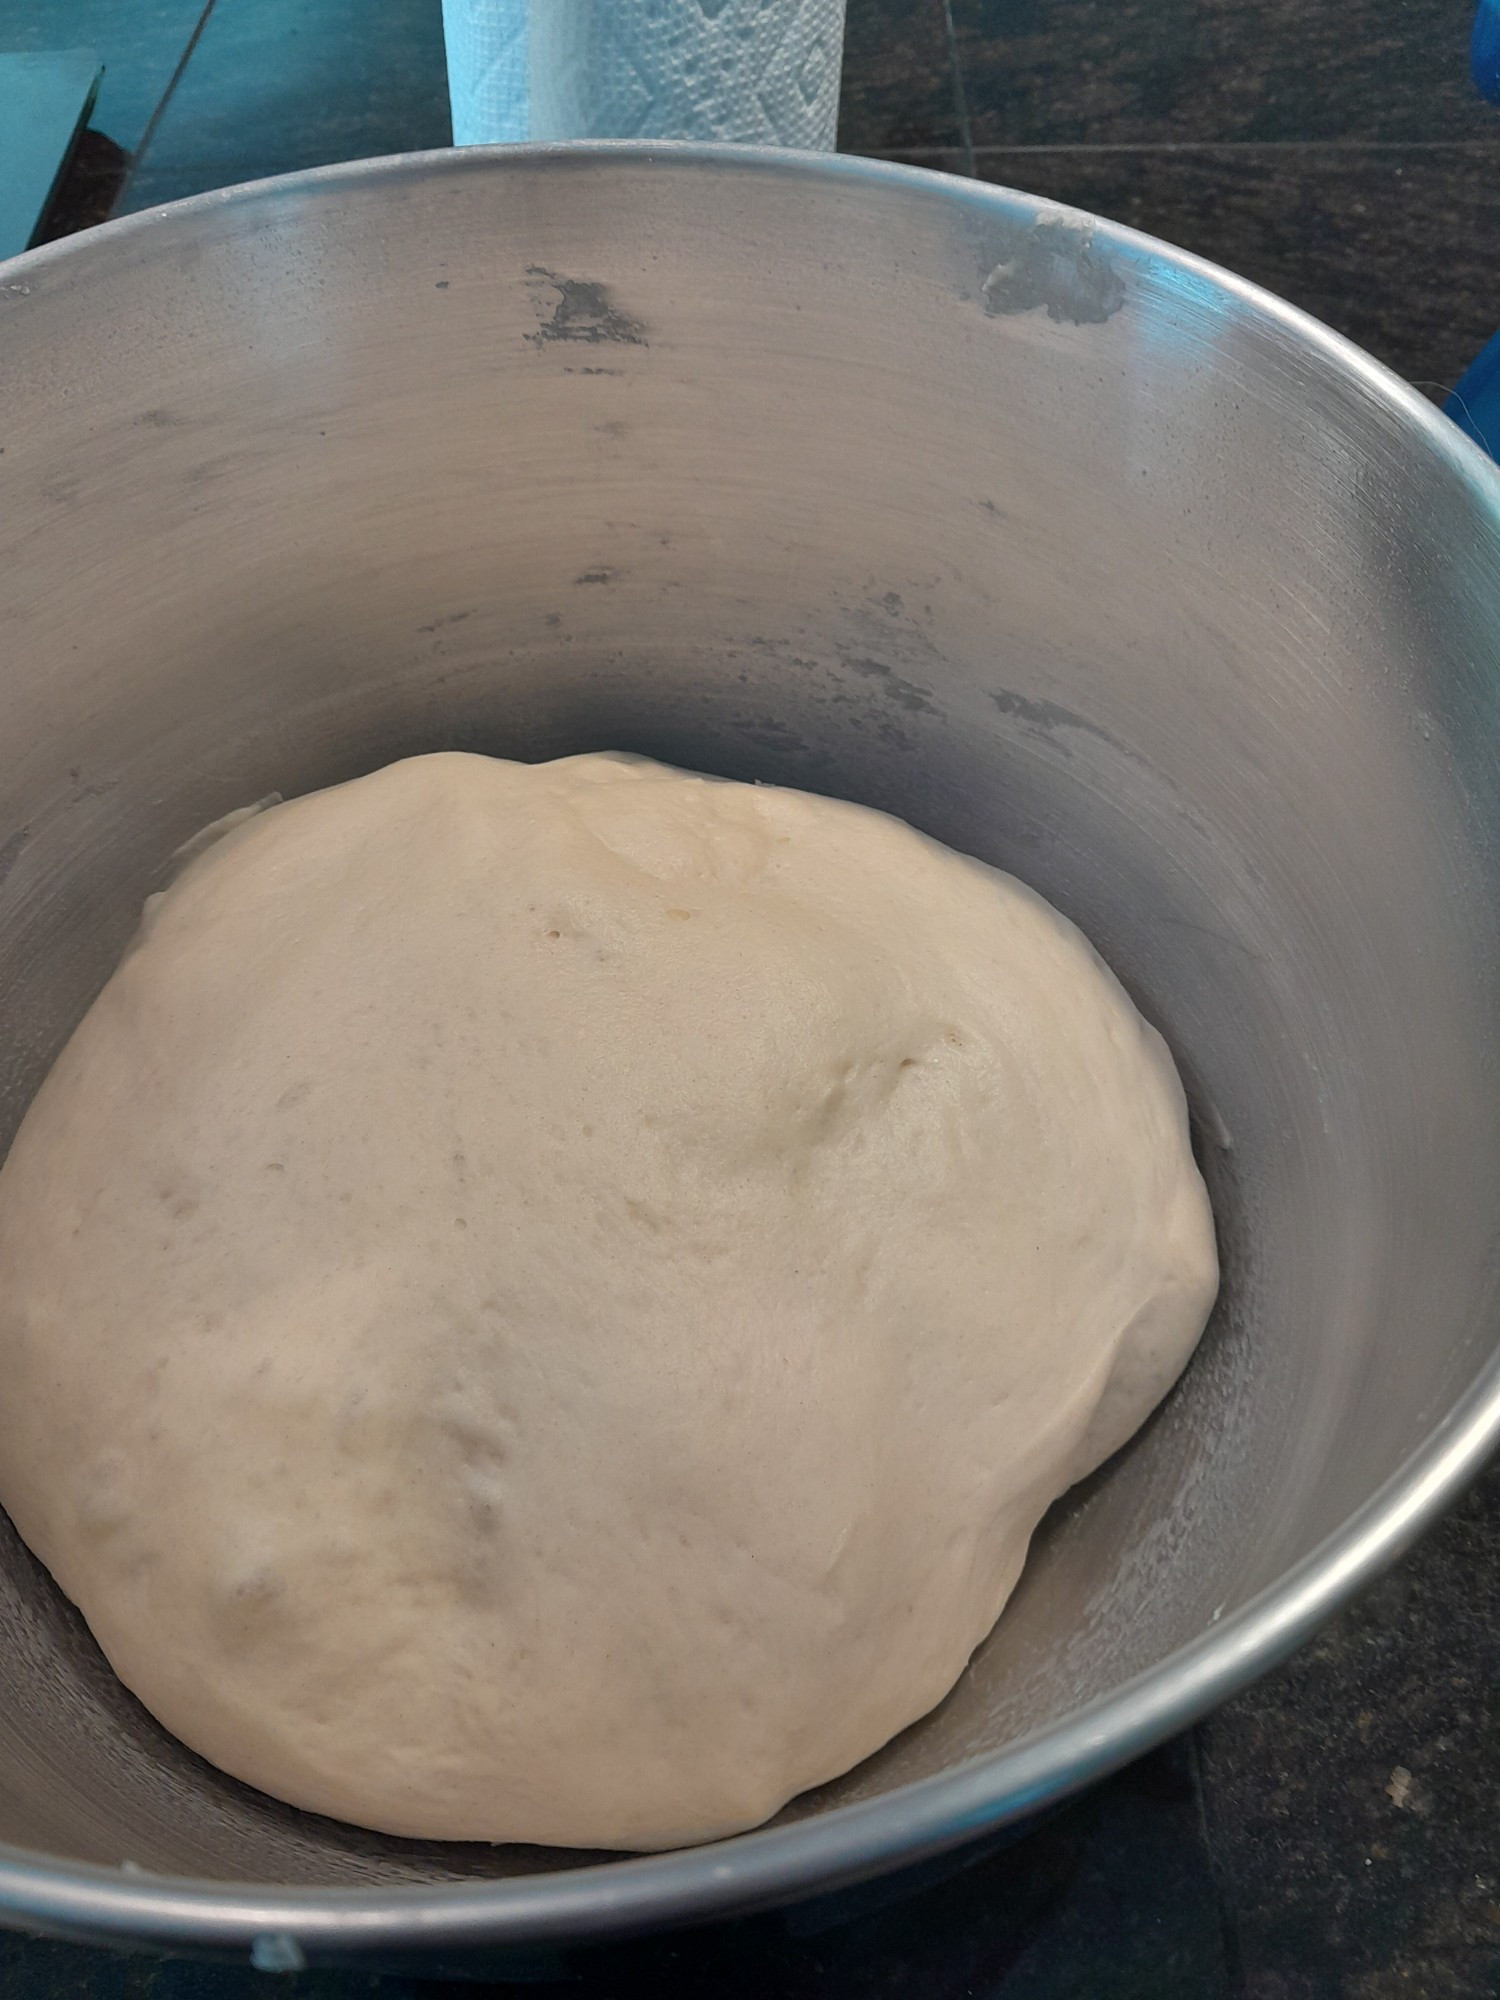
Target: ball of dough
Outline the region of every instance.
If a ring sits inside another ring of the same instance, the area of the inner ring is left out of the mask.
[[[89,1623],[120,1677],[171,1730],[225,1770],[292,1803],[402,1835],[651,1849],[743,1830],[863,1758],[941,1699],[1005,1603],[1047,1504],[1123,1442],[1183,1368],[1217,1288],[1213,1228],[1171,1059],[1077,930],[1021,885],[865,808],[596,754],[536,766],[435,754],[266,811],[211,844],[149,908],[139,937],[46,1080],[0,1175],[0,1502]]]

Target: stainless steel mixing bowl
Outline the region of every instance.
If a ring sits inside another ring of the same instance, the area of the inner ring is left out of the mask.
[[[1283,1653],[1431,1518],[1500,1434],[1499,1269],[1500,477],[1446,420],[1356,351],[1249,286],[1140,236],[1009,193],[852,161],[631,147],[426,155],[204,197],[0,268],[0,1141],[104,977],[174,846],[211,818],[275,789],[292,794],[439,745],[536,758],[603,745],[866,800],[1023,876],[1081,922],[1171,1038],[1188,1080],[1224,1243],[1223,1301],[1189,1377],[1140,1439],[1048,1519],[1015,1602],[943,1707],[857,1770],[749,1837],[640,1860],[411,1845],[299,1815],[218,1776],[160,1731],[111,1678],[82,1625],[11,1536],[0,1560],[0,1904],[8,1919],[83,1933],[333,1956],[596,1934],[811,1892],[1019,1817],[1177,1728]]]

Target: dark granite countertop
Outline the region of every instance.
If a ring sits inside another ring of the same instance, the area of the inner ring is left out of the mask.
[[[582,2000],[919,1995],[946,2000],[1491,2000],[1500,1993],[1500,1466],[1399,1567],[1291,1663],[1178,1741],[1000,1847],[809,1908],[522,1966],[492,1990],[519,1995],[552,1978]],[[850,0],[841,145],[848,149],[1020,186],[1125,220],[1216,259],[1294,300],[1439,397],[1500,323],[1500,120],[1476,99],[1467,78],[1468,0],[885,0]],[[438,0],[135,0],[0,0],[0,47],[97,46],[109,65],[94,136],[54,211],[53,230],[264,172],[449,141]],[[268,1975],[0,1936],[0,1995],[227,1996],[265,1988]],[[283,1978],[289,1996],[413,1995],[433,1982],[312,1971]]]

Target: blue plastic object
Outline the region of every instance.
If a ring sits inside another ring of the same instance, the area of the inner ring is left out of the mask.
[[[1500,333],[1495,335],[1474,361],[1444,403],[1445,413],[1491,456],[1500,459]],[[1475,85],[1486,101],[1500,105],[1500,0],[1479,0],[1470,42],[1471,69]]]
[[[1444,411],[1460,428],[1493,457],[1500,459],[1500,333],[1496,333],[1470,366],[1444,403]]]
[[[1471,38],[1471,68],[1476,87],[1489,102],[1500,104],[1500,0],[1479,0]]]

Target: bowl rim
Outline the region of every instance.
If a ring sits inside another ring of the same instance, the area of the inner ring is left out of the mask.
[[[1476,1476],[1500,1441],[1500,1351],[1495,1352],[1407,1460],[1341,1527],[1253,1599],[1129,1682],[1046,1727],[938,1774],[801,1821],[762,1828],[709,1845],[482,1882],[306,1888],[197,1879],[71,1862],[0,1843],[0,1925],[110,1942],[247,1954],[267,1969],[293,1969],[309,1959],[347,1961],[383,1953],[594,1941],[803,1899],[950,1849],[1034,1813],[1100,1778],[1189,1724],[1277,1663],[1403,1551]],[[0,263],[0,306],[23,309],[31,281],[147,241],[166,224],[287,200],[328,199],[383,183],[455,174],[496,174],[546,163],[606,169],[623,161],[685,171],[708,165],[721,171],[836,180],[957,203],[994,218],[1068,218],[1089,229],[1096,243],[1172,267],[1233,297],[1353,377],[1500,513],[1500,470],[1434,405],[1373,358],[1302,311],[1217,265],[1138,231],[1017,190],[857,156],[667,141],[594,141],[443,149],[347,162],[223,188],[124,217]]]

